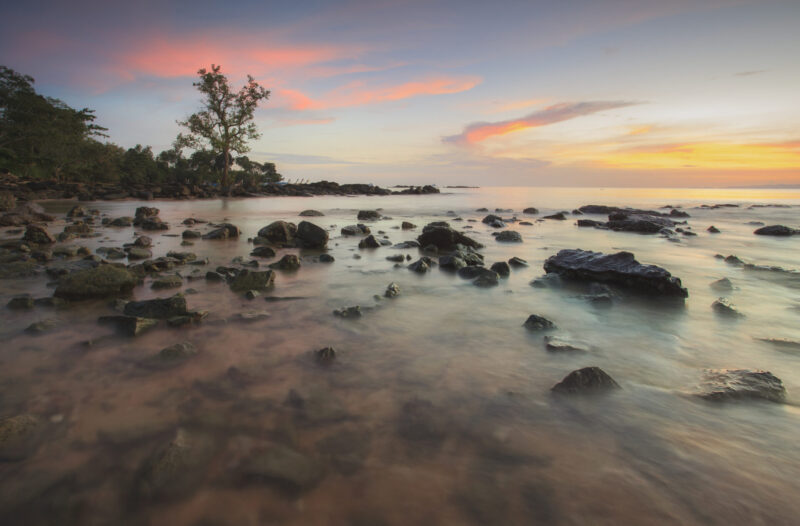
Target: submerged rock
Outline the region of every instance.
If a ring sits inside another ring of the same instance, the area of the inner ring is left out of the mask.
[[[167,298],[160,298],[138,301],[131,301],[126,303],[123,311],[126,316],[156,319],[166,319],[191,314],[187,309],[187,303],[185,298],[182,294],[177,294]]]
[[[521,258],[514,256],[516,257],[513,257],[508,260],[508,264],[513,267],[527,267],[529,263],[525,260]]]
[[[754,231],[754,234],[758,235],[775,236],[780,236],[782,237],[795,235],[800,234],[800,230],[789,227],[782,225],[771,225],[762,227]]]
[[[220,224],[217,228],[202,236],[202,239],[209,240],[238,239],[240,232],[238,227],[229,223]]]
[[[362,316],[361,306],[355,305],[357,306],[344,307],[333,311],[333,314],[338,317],[345,318],[358,318]]]
[[[546,350],[552,352],[587,352],[584,348],[579,346],[573,342],[556,336],[551,336],[549,335],[544,337],[544,341]]]
[[[372,210],[362,210],[358,212],[357,217],[358,220],[376,220],[380,219],[381,215],[378,211]]]
[[[503,261],[501,262],[497,262],[491,265],[490,270],[495,272],[502,277],[506,277],[510,275],[510,266],[507,262]]]
[[[481,244],[474,240],[448,226],[439,224],[429,224],[423,228],[423,232],[417,239],[420,245],[424,247],[432,245],[441,250],[454,250],[458,244],[468,247],[477,248],[482,248]]]
[[[564,249],[545,261],[544,268],[547,273],[555,273],[566,279],[611,283],[631,290],[668,297],[687,298],[689,293],[681,285],[681,280],[671,275],[666,269],[653,265],[643,265],[636,261],[633,254],[629,252],[621,252],[607,255],[602,253],[575,249]]]
[[[286,254],[278,261],[269,265],[270,268],[282,270],[287,271],[294,271],[299,269],[301,265],[298,257],[294,254]]]
[[[716,227],[713,224],[706,229],[707,231],[708,232],[714,234],[720,233],[720,230]]]
[[[69,300],[80,300],[94,298],[99,298],[129,293],[136,285],[138,281],[134,275],[126,269],[109,264],[70,273],[61,278],[54,293],[56,297]]]
[[[555,324],[551,321],[543,317],[536,314],[531,314],[524,323],[523,326],[529,330],[534,331],[552,330],[557,328]]]
[[[609,391],[620,388],[617,382],[604,371],[598,367],[586,367],[572,372],[550,390],[555,393],[562,394],[597,393]]]
[[[711,306],[715,313],[723,316],[732,317],[742,317],[744,316],[728,299],[724,298],[719,298],[713,302]]]
[[[345,236],[355,236],[367,234],[370,234],[371,231],[369,227],[363,224],[358,224],[356,225],[349,225],[341,228],[341,234]]]
[[[709,400],[717,401],[751,399],[761,399],[780,403],[785,401],[786,391],[781,380],[769,372],[758,370],[733,369],[706,370],[703,383],[697,396]]]
[[[501,242],[511,242],[522,243],[522,237],[517,231],[506,230],[501,232],[495,237],[496,241]]]
[[[317,350],[313,352],[315,358],[317,362],[325,364],[331,363],[335,359],[336,355],[336,350],[332,347],[324,347],[324,348]]]
[[[171,274],[173,275],[162,276],[155,279],[151,284],[151,288],[155,290],[173,288],[180,288],[183,284],[183,280],[179,275]]]
[[[713,290],[718,291],[729,291],[733,290],[733,285],[729,278],[725,277],[711,283],[710,286]]]
[[[34,301],[33,297],[29,294],[23,294],[12,297],[7,304],[7,308],[14,310],[28,310],[34,308]]]
[[[557,213],[545,216],[543,216],[543,219],[558,220],[565,220],[567,219],[566,215],[562,212]]]
[[[393,282],[388,285],[386,290],[385,291],[384,296],[388,298],[392,298],[398,296],[400,293],[400,287],[395,283]]]
[[[158,356],[161,360],[170,362],[182,360],[196,355],[198,351],[192,343],[188,342],[182,342],[163,348],[158,354]]]
[[[381,244],[373,235],[369,235],[364,238],[359,242],[358,246],[361,250],[366,248],[369,249],[380,248]]]
[[[292,492],[305,491],[314,487],[323,478],[323,471],[321,466],[316,460],[301,453],[283,446],[275,446],[246,460],[242,468],[243,473],[248,480],[274,485],[283,490]]]
[[[263,290],[269,288],[274,284],[275,276],[275,272],[272,270],[261,271],[241,270],[230,283],[231,290],[238,292],[244,292],[248,290]]]
[[[629,214],[622,212],[609,214],[609,220],[605,225],[610,229],[616,231],[634,232],[648,234],[660,233],[663,228],[670,228],[674,226],[675,222],[666,218],[653,215],[633,214]]]

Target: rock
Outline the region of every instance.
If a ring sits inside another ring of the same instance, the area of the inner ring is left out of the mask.
[[[200,231],[187,229],[182,232],[182,238],[185,239],[198,239],[202,237],[202,235]]]
[[[357,217],[358,220],[376,220],[380,219],[381,215],[378,211],[370,210],[362,210],[358,212]]]
[[[70,273],[61,278],[54,293],[56,297],[69,300],[79,300],[127,294],[135,287],[138,281],[134,275],[126,269],[109,264]]]
[[[135,475],[135,497],[144,501],[162,501],[183,498],[194,492],[203,482],[207,464],[211,460],[214,449],[214,442],[211,437],[198,433],[191,433],[179,428],[174,438],[167,444],[145,459]]]
[[[173,274],[171,275],[163,276],[156,279],[151,283],[151,288],[155,290],[181,287],[183,284],[183,279],[177,275]]]
[[[213,271],[208,271],[205,276],[206,281],[217,282],[221,282],[226,280],[225,276],[223,274]]]
[[[555,324],[551,321],[541,316],[535,314],[531,314],[524,323],[523,326],[527,329],[533,331],[537,331],[552,330],[557,328]]]
[[[35,416],[28,414],[21,414],[19,415],[0,419],[0,461],[17,461],[23,459],[35,451],[37,444],[36,436],[41,429],[42,425],[41,421]]]
[[[127,251],[127,256],[129,260],[143,260],[148,259],[152,257],[152,253],[149,249],[133,246],[135,247],[129,247]]]
[[[386,290],[385,291],[384,296],[388,298],[392,298],[395,297],[400,294],[400,287],[395,283],[393,282],[388,285]]]
[[[716,227],[712,225],[707,228],[707,232],[714,234],[720,233],[720,230]]]
[[[404,230],[408,230],[418,228],[415,224],[405,221],[404,220],[401,224],[401,229]]]
[[[259,296],[260,294],[258,291],[254,290],[249,290],[245,292],[245,296],[248,300],[252,300]]]
[[[361,249],[368,248],[370,249],[379,248],[381,245],[379,241],[373,235],[369,235],[361,240],[357,246]]]
[[[0,263],[0,279],[15,279],[29,277],[37,275],[39,272],[38,268],[35,262],[31,261],[16,261],[8,263]]]
[[[501,228],[505,226],[504,220],[498,216],[491,214],[489,214],[482,219],[482,223],[486,224],[495,228]]]
[[[43,334],[49,332],[58,328],[61,324],[60,320],[56,318],[49,318],[32,323],[26,327],[25,332],[34,335],[38,335]]]
[[[503,261],[504,262],[497,262],[491,265],[490,270],[495,272],[502,277],[506,277],[510,275],[510,267],[508,263]]]
[[[417,273],[423,274],[427,272],[435,264],[431,258],[427,256],[424,256],[409,265],[408,264],[408,269]]]
[[[297,244],[300,248],[313,249],[326,249],[329,238],[328,232],[322,228],[314,224],[307,221],[301,221],[297,228],[297,231],[295,235]]]
[[[762,227],[754,231],[754,234],[758,235],[775,236],[790,236],[800,234],[800,230],[795,229],[782,225],[771,225]]]
[[[535,215],[539,213],[538,209],[534,207],[528,207],[523,210],[523,213],[526,214],[531,215]]]
[[[133,218],[126,216],[116,218],[110,221],[107,225],[114,227],[129,227],[133,225]]]
[[[249,255],[256,257],[271,258],[276,256],[275,250],[268,246],[257,246]]]
[[[139,226],[143,230],[149,231],[168,230],[170,226],[157,217],[149,217],[142,220],[138,224],[135,220],[133,224]]]
[[[111,316],[101,316],[98,320],[99,323],[114,326],[116,331],[121,334],[132,337],[138,336],[148,330],[158,325],[160,320],[135,316],[121,315],[115,315]]]
[[[523,267],[527,267],[529,263],[525,260],[518,257],[513,257],[508,260],[508,264],[512,267],[518,268]]]
[[[20,226],[38,222],[49,222],[55,219],[52,215],[45,213],[44,209],[39,205],[34,203],[29,202],[17,206],[7,213],[0,216],[0,226]]]
[[[481,276],[486,276],[490,278],[497,275],[497,273],[482,266],[476,265],[469,265],[458,270],[457,275],[463,279],[467,279],[471,280],[477,278]]]
[[[76,205],[69,210],[66,214],[66,217],[70,218],[81,217],[85,217],[90,215],[89,211],[84,207],[80,205]]]
[[[586,349],[573,344],[573,342],[554,336],[549,335],[544,337],[545,349],[551,352],[586,352]]]
[[[332,347],[324,347],[324,348],[314,351],[314,357],[317,362],[324,364],[329,364],[334,360],[336,356],[336,350]]]
[[[521,235],[515,231],[506,230],[501,232],[495,237],[496,241],[501,242],[516,242],[521,243],[522,239]]]
[[[197,257],[195,253],[191,252],[187,252],[169,251],[166,255],[167,258],[171,258],[177,260],[181,263],[186,263],[195,262],[202,265],[207,263],[201,261],[197,261]]]
[[[690,214],[684,211],[676,209],[672,208],[674,209],[671,209],[668,215],[671,217],[683,218],[687,218],[690,217]]]
[[[415,240],[409,240],[394,245],[393,248],[398,249],[407,249],[420,248],[420,243]]]
[[[277,262],[273,263],[269,265],[270,268],[282,270],[287,271],[294,271],[300,268],[301,265],[297,255],[291,254],[286,254]]]
[[[733,290],[733,285],[731,281],[727,278],[722,278],[710,284],[710,286],[713,290],[720,291],[729,291]]]
[[[653,265],[642,265],[636,261],[633,254],[629,252],[620,252],[608,255],[602,253],[575,249],[564,249],[545,261],[544,268],[547,273],[555,273],[563,278],[581,281],[589,281],[613,284],[636,291],[668,297],[687,298],[689,293],[681,285],[681,280],[671,275],[666,269]]]
[[[715,313],[723,316],[732,317],[741,317],[743,316],[730,301],[725,298],[719,298],[713,302],[711,306]]]
[[[698,396],[707,400],[720,401],[750,399],[761,399],[781,403],[785,401],[786,391],[781,380],[769,372],[758,370],[734,369],[707,370]]]
[[[184,315],[191,314],[187,309],[187,303],[185,298],[182,294],[177,294],[167,298],[160,298],[138,301],[131,301],[126,304],[123,311],[126,316],[138,317],[156,319],[166,319]]]
[[[579,219],[576,223],[578,227],[587,227],[602,228],[606,228],[607,224],[605,222],[588,219]]]
[[[345,318],[358,318],[362,316],[361,306],[355,305],[357,306],[344,307],[333,311],[333,314],[338,317]]]
[[[485,288],[496,286],[499,284],[499,277],[497,273],[490,271],[491,273],[482,274],[472,281],[473,285],[478,287]]]
[[[334,257],[328,254],[321,254],[319,257],[319,261],[323,263],[332,263],[336,260],[335,259]]]
[[[477,248],[482,248],[481,244],[474,240],[448,226],[444,226],[429,224],[423,228],[423,233],[416,239],[422,247],[432,245],[441,250],[454,250],[458,244],[468,247]]]
[[[568,375],[551,389],[554,393],[563,394],[596,393],[609,391],[620,388],[616,381],[600,368],[596,367],[586,367],[572,372]]]
[[[361,224],[353,225],[346,226],[341,228],[341,234],[345,236],[355,236],[367,234],[370,234],[371,231],[368,226]]]
[[[271,243],[280,245],[291,244],[294,242],[294,237],[297,232],[297,227],[295,224],[284,221],[276,221],[258,231],[258,236],[266,239]]]
[[[261,482],[276,486],[280,489],[291,492],[299,492],[311,489],[322,479],[323,472],[321,467],[317,461],[301,453],[283,446],[274,446],[262,453],[255,455],[244,463],[242,470],[248,480]]]
[[[403,263],[401,262],[405,261],[405,256],[402,254],[395,254],[386,257],[386,260],[398,263]]]
[[[143,248],[147,248],[152,247],[153,243],[151,238],[143,235],[136,238],[132,246]]]
[[[740,266],[744,265],[744,262],[736,256],[734,255],[728,255],[728,256],[724,258],[724,260],[727,264],[735,266]]]
[[[28,310],[34,308],[34,300],[30,294],[23,294],[12,297],[7,304],[7,308],[14,310]]]
[[[159,359],[166,361],[174,361],[183,360],[196,355],[198,351],[192,343],[188,342],[182,342],[163,348],[158,354]]]
[[[562,212],[557,213],[545,216],[543,216],[543,219],[560,220],[565,220],[567,219],[566,215]]]
[[[147,218],[157,217],[160,213],[159,209],[152,207],[138,207],[135,211],[135,218],[137,221],[141,221]]]
[[[259,271],[241,270],[230,284],[231,291],[242,292],[249,290],[263,290],[269,288],[274,284],[275,274],[274,270]]]
[[[42,226],[34,224],[31,224],[26,227],[25,233],[22,239],[26,242],[43,245],[44,244],[51,244],[56,242],[55,238]]]
[[[609,221],[605,224],[610,230],[651,234],[660,233],[665,228],[671,228],[675,226],[674,221],[666,218],[651,215],[631,214],[629,215],[623,212],[620,212],[609,215]]]
[[[217,228],[202,236],[202,239],[209,240],[237,239],[240,235],[240,231],[238,227],[229,223],[221,223]]]
[[[299,216],[304,217],[321,217],[325,215],[321,212],[316,210],[310,209],[308,210],[300,211]]]
[[[438,260],[440,268],[452,270],[456,271],[468,265],[466,263],[462,258],[454,255],[447,255],[445,256],[441,256]],[[402,254],[400,257],[402,262]]]

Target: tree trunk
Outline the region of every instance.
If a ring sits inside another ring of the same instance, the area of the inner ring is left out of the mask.
[[[222,191],[224,195],[229,195],[230,191],[229,174],[229,153],[227,149],[223,149],[224,162],[224,166],[223,175],[221,183]]]

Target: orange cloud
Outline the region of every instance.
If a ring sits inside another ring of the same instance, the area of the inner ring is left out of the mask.
[[[670,144],[635,147],[608,154],[601,159],[604,164],[620,168],[655,169],[697,168],[727,170],[756,169],[770,170],[781,169],[800,169],[800,142],[774,143],[744,143],[707,142],[702,143]]]
[[[634,136],[637,135],[643,135],[649,133],[653,130],[653,127],[649,125],[640,126],[634,127],[629,130],[628,135]]]
[[[323,106],[317,101],[315,101],[303,93],[299,91],[291,89],[282,89],[277,92],[276,102],[279,104],[283,103],[289,109],[297,111],[302,111],[315,109],[319,109]]]
[[[478,122],[466,126],[461,134],[443,138],[444,142],[462,145],[472,145],[483,141],[493,136],[502,135],[521,130],[534,127],[539,127],[595,113],[601,111],[629,106],[635,103],[623,101],[590,101],[586,102],[556,104],[518,119],[509,120],[492,123],[488,122]]]

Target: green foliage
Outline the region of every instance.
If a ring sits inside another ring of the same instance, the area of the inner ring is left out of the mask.
[[[203,68],[198,71],[200,81],[193,84],[204,96],[203,104],[204,109],[177,123],[187,128],[188,134],[179,134],[175,145],[180,148],[187,147],[200,151],[209,150],[222,156],[222,186],[227,189],[230,183],[229,174],[232,153],[246,153],[249,149],[246,142],[260,137],[254,122],[254,113],[260,101],[268,98],[270,92],[259,85],[252,76],[248,76],[248,82],[237,92],[233,92],[226,76],[221,73],[221,66],[212,64],[210,71]]]

